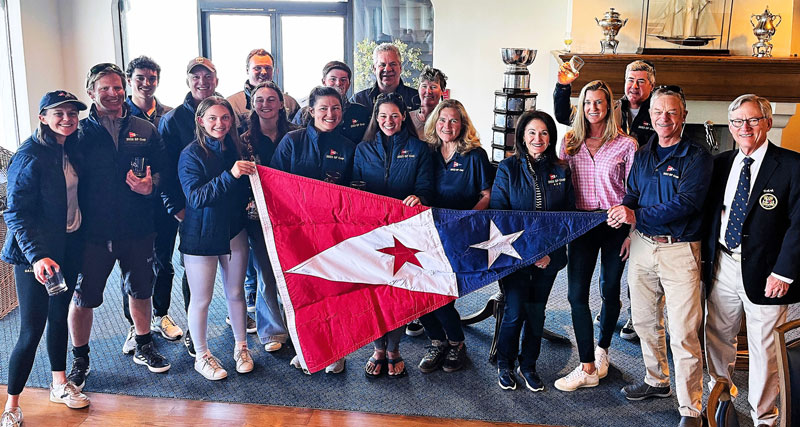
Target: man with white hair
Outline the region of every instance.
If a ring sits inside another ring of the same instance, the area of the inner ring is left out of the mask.
[[[417,90],[405,85],[401,79],[402,67],[402,59],[399,49],[394,45],[390,43],[382,43],[375,48],[373,52],[373,66],[372,68],[376,78],[375,84],[370,88],[362,90],[354,95],[351,101],[366,106],[371,112],[378,96],[382,94],[397,93],[402,97],[410,112],[419,108],[420,104]]]
[[[739,96],[728,108],[729,128],[738,148],[715,156],[710,190],[706,210],[703,279],[709,288],[706,304],[705,342],[711,388],[721,378],[731,384],[737,349],[737,338],[743,315],[746,319],[749,358],[748,397],[755,426],[775,426],[779,417],[776,405],[779,389],[775,342],[772,331],[787,320],[787,305],[800,301],[800,287],[794,283],[800,272],[800,185],[800,154],[777,146],[768,141],[767,132],[772,128],[772,109],[768,100],[753,94]],[[732,384],[731,395],[737,395],[738,389]]]
[[[675,366],[675,386],[681,419],[679,427],[701,427],[703,365],[699,335],[703,315],[700,254],[702,236],[702,209],[709,188],[712,160],[706,148],[681,134],[687,114],[683,92],[678,86],[664,86],[656,89],[651,96],[650,112],[657,135],[636,152],[627,184],[627,192],[621,204],[609,209],[607,223],[616,229],[624,223],[632,226],[628,272],[633,324],[640,339],[645,369],[644,380],[625,386],[621,391],[628,400],[641,400],[654,397],[667,397],[671,395],[664,316],[665,305],[669,319],[670,346]]]

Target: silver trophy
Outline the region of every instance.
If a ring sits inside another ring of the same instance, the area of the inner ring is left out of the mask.
[[[530,91],[530,74],[527,67],[533,63],[538,50],[521,48],[501,48],[502,61],[507,65],[504,74],[504,86],[502,90],[495,91],[494,120],[492,128],[493,134],[491,160],[497,164],[514,151],[514,133],[517,122],[522,113],[535,108],[537,94]]]
[[[507,65],[504,74],[504,91],[511,93],[522,92],[528,92],[530,88],[530,74],[527,67],[532,64],[537,54],[537,50],[520,48],[501,48],[501,54],[503,62]]]

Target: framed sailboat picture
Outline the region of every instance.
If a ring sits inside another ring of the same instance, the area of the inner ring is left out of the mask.
[[[638,54],[685,55],[729,55],[729,43],[733,0],[643,0],[642,15]]]

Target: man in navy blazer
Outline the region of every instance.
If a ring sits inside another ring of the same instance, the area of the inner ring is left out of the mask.
[[[786,321],[787,304],[800,301],[800,284],[796,283],[800,269],[800,154],[779,147],[767,141],[767,133],[772,126],[772,109],[767,99],[747,93],[734,100],[728,108],[729,129],[739,148],[715,156],[710,190],[705,211],[707,236],[703,249],[703,278],[708,290],[705,335],[710,387],[720,378],[730,382],[736,356],[737,337],[743,314],[746,318],[749,355],[749,387],[748,398],[754,425],[776,425],[778,413],[775,403],[779,390],[773,329]],[[739,391],[732,385],[732,396]]]

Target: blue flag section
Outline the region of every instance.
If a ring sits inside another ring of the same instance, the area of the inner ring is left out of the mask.
[[[462,211],[433,208],[433,218],[446,255],[457,278],[459,297],[472,292],[533,263],[605,221],[607,213],[587,212],[545,212],[488,210],[484,211]]]

